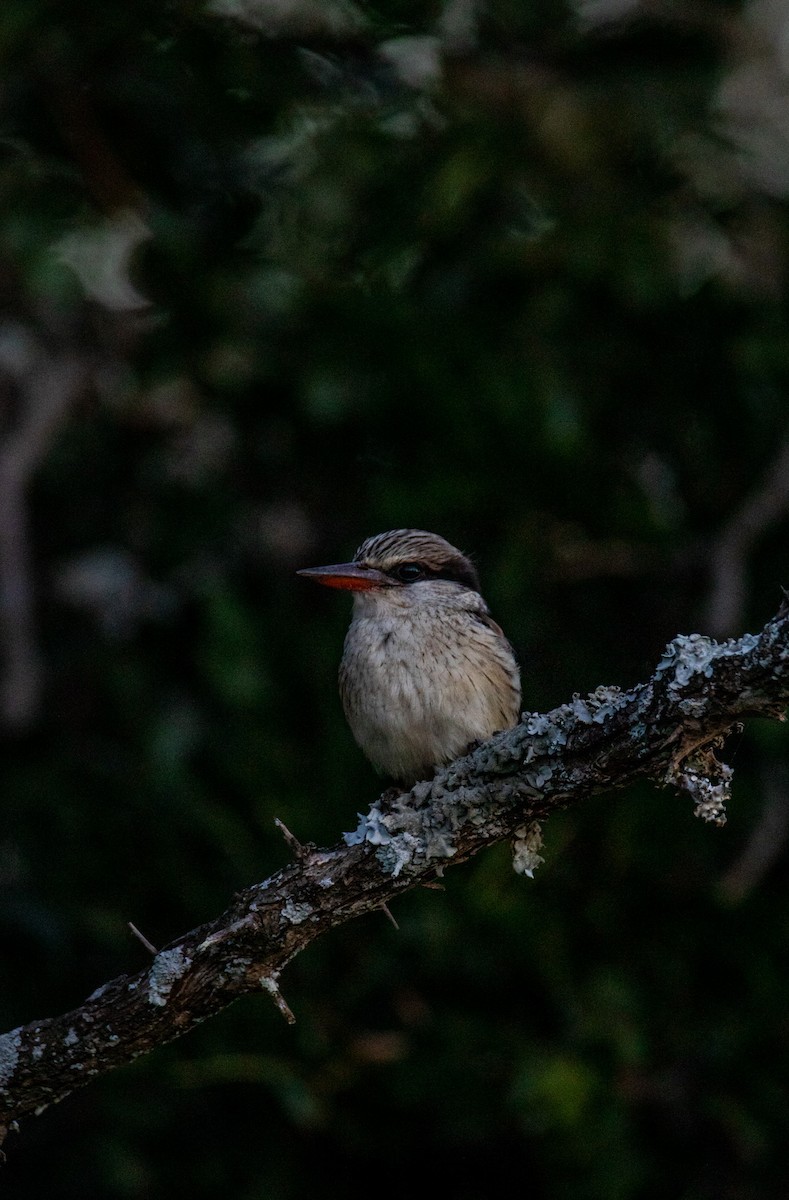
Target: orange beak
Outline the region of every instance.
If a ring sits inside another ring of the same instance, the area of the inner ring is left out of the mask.
[[[373,568],[365,567],[355,563],[346,563],[298,570],[297,574],[325,586],[338,589],[356,591],[365,591],[380,587],[392,586],[393,582],[387,575]]]

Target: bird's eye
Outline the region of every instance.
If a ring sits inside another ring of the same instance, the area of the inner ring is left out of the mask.
[[[425,575],[424,569],[418,563],[404,563],[395,568],[392,573],[397,579],[404,583],[411,583],[423,579]]]

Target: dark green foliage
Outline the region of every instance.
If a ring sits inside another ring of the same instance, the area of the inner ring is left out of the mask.
[[[763,54],[737,5],[584,26],[595,5],[491,3],[433,86],[408,86],[380,48],[387,39],[434,32],[441,4],[360,5],[345,27],[285,26],[271,37],[196,3],[59,3],[5,0],[0,18],[1,327],[99,364],[28,491],[44,693],[33,720],[3,737],[0,923],[2,1028],[73,1007],[98,984],[145,961],[125,925],[131,919],[157,945],[221,911],[233,892],[287,861],[274,816],[305,840],[333,843],[380,788],[344,727],[334,684],[348,604],[295,578],[295,568],[344,559],[367,534],[408,524],[436,530],[475,556],[492,609],[522,656],[525,707],[543,709],[602,683],[629,685],[646,676],[675,632],[707,632],[719,532],[764,481],[787,431],[787,186],[761,184],[758,137],[744,157],[736,114],[715,103],[731,72]],[[559,1200],[763,1200],[788,1191],[785,850],[741,886],[730,873],[784,777],[786,731],[766,725],[729,740],[736,803],[725,831],[705,829],[673,795],[644,788],[555,817],[545,828],[547,862],[533,883],[515,877],[502,847],[447,875],[447,890],[404,897],[397,934],[381,916],[341,929],[294,962],[281,983],[299,1023],[291,1030],[264,997],[243,1002],[180,1042],[65,1101],[8,1141],[8,1200],[207,1198],[396,1197],[423,1185],[459,1200],[523,1192]],[[140,311],[86,293],[62,254],[63,238],[109,226],[125,208],[147,228],[119,281],[151,302]],[[745,597],[724,634],[761,626],[787,586],[786,513],[779,502],[748,550]],[[0,394],[0,437],[9,437],[22,416],[24,387],[10,378]]]

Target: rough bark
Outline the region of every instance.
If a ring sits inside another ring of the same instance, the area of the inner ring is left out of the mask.
[[[667,648],[651,679],[627,692],[607,686],[545,714],[524,714],[519,726],[499,734],[405,794],[385,793],[361,820],[356,831],[331,848],[298,847],[295,861],[267,880],[238,894],[223,915],[183,936],[158,953],[147,970],[117,978],[96,990],[81,1006],[64,1015],[31,1022],[0,1037],[0,1138],[23,1116],[39,1112],[83,1084],[180,1035],[246,993],[267,990],[288,1020],[294,1019],[277,986],[281,971],[298,952],[327,930],[375,908],[501,839],[512,838],[515,868],[528,874],[539,861],[539,818],[593,794],[625,786],[641,776],[689,792],[701,817],[722,824],[732,773],[712,752],[727,732],[744,719],[755,716],[781,718],[789,701],[789,605],[785,604],[759,634],[719,643],[698,635],[677,637]]]

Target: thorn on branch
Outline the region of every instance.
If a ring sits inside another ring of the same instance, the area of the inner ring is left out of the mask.
[[[133,923],[130,921],[126,923],[131,932],[150,953],[154,956],[158,955],[158,950]]]
[[[275,817],[274,823],[281,833],[286,843],[297,860],[301,862],[305,861],[309,856],[312,847],[309,845],[303,845],[290,831],[280,819]]]
[[[399,930],[399,925],[388,906],[384,901],[379,906],[396,930]]]
[[[274,975],[265,975],[260,977],[260,984],[272,997],[277,1007],[285,1018],[288,1024],[292,1025],[296,1023],[296,1017],[285,1000],[278,986],[278,976]]]

